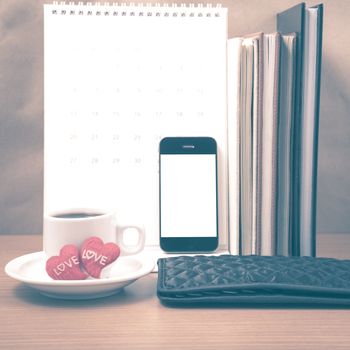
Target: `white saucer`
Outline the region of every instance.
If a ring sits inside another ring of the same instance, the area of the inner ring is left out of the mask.
[[[141,256],[129,256],[120,258],[110,266],[108,277],[99,279],[73,280],[68,281],[51,279],[46,272],[45,267],[47,257],[44,252],[38,252],[27,254],[14,259],[5,266],[5,271],[7,275],[19,281],[23,282],[36,289],[41,293],[50,297],[62,299],[92,299],[107,296],[119,292],[124,287],[130,284],[139,278],[151,272],[154,267],[154,263],[152,259],[146,259]]]

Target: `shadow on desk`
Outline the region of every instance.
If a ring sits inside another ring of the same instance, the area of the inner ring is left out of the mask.
[[[18,285],[13,291],[16,297],[29,304],[54,308],[94,308],[119,305],[126,306],[143,302],[148,300],[154,298],[154,291],[156,287],[156,281],[149,279],[141,282],[143,282],[143,286],[136,292],[127,287],[120,292],[107,297],[83,300],[67,300],[50,298],[41,294],[36,290],[23,284]],[[182,304],[158,301],[163,307],[171,309],[248,309],[298,309],[302,310],[313,309],[332,310],[350,309],[350,305],[328,304],[305,304],[297,303],[293,304],[287,303],[262,304],[252,303],[237,304],[227,303],[202,303],[198,304],[194,303]]]
[[[156,289],[156,280],[148,279],[142,279],[142,281],[137,281],[131,286],[124,288],[119,292],[110,296],[95,299],[75,300],[55,299],[43,295],[38,291],[24,284],[20,284],[13,289],[14,296],[29,304],[30,304],[55,308],[68,308],[72,307],[77,308],[93,308],[122,305],[125,306],[140,303],[152,298],[154,298],[154,294]]]
[[[215,304],[211,303],[191,304],[182,305],[174,303],[162,302],[160,303],[165,307],[176,309],[226,309],[259,309],[261,310],[282,309],[315,310],[350,310],[350,305],[320,304],[319,305],[313,304],[305,304],[297,303],[293,304],[287,303],[262,304],[250,303],[239,304],[225,303]]]

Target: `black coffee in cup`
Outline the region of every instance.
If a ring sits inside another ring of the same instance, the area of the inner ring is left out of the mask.
[[[83,213],[69,213],[56,215],[52,216],[55,218],[68,219],[77,219],[84,218],[95,217],[103,215],[102,213],[87,213],[81,212]]]

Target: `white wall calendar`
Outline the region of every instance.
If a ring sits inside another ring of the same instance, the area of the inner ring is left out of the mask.
[[[146,233],[146,247],[159,248],[158,185],[158,150],[160,138],[167,136],[210,136],[216,139],[219,152],[219,243],[221,249],[227,249],[228,240],[227,175],[226,68],[227,9],[213,6],[135,5],[64,3],[44,5],[44,103],[45,125],[44,211],[83,207],[100,208],[115,210],[120,220],[144,225]]]

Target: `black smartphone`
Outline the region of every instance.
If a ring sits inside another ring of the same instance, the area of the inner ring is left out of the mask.
[[[160,247],[166,252],[207,252],[214,251],[218,245],[218,195],[217,172],[217,143],[212,137],[167,137],[160,140],[159,155],[159,201],[160,223]]]

